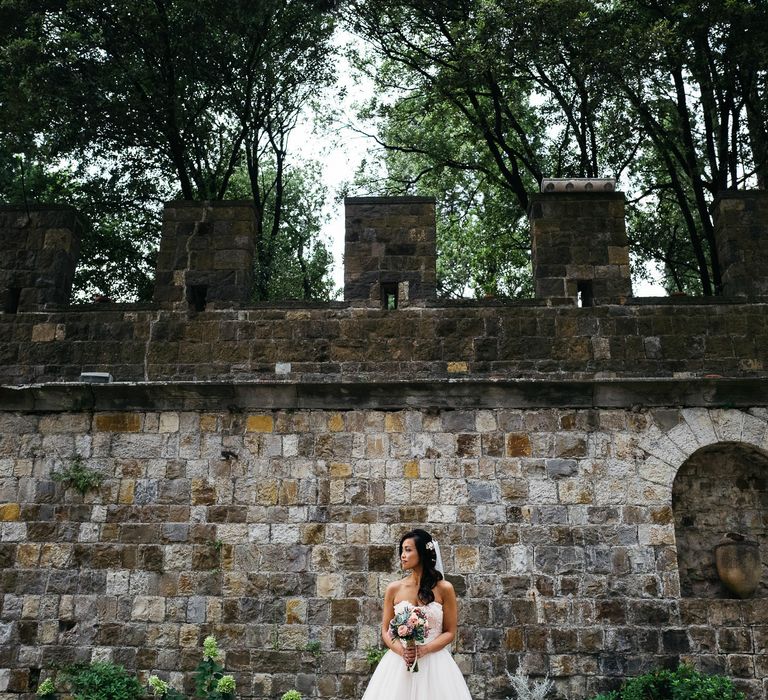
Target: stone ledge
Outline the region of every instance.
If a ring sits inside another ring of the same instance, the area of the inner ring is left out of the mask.
[[[395,204],[411,204],[418,203],[435,204],[435,197],[413,196],[355,196],[353,197],[345,197],[344,201],[345,205],[359,205],[380,204],[384,205]]]
[[[397,410],[407,408],[429,409],[510,408],[622,408],[663,406],[740,408],[768,405],[768,378],[685,379],[541,380],[483,381],[473,380],[323,383],[272,382],[254,383],[208,382],[154,382],[101,384],[57,383],[0,387],[0,411],[44,412],[138,410],[211,410],[234,411],[256,409],[366,409]]]
[[[243,199],[241,200],[171,200],[165,203],[165,207],[182,208],[194,208],[198,209],[209,208],[254,207],[253,200],[249,199]]]

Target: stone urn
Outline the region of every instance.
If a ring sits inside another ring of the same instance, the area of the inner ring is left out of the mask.
[[[724,585],[732,592],[740,598],[744,599],[750,597],[758,588],[762,574],[762,565],[760,548],[758,542],[746,539],[743,535],[728,533],[725,539],[716,545],[714,549],[717,572]]]

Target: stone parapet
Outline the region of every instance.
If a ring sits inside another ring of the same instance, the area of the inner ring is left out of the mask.
[[[624,218],[624,194],[615,192],[591,192],[569,193],[557,192],[533,194],[529,211],[534,281],[536,296],[540,298],[556,298],[567,297],[577,300],[584,306],[609,303],[620,303],[632,296],[629,261],[629,251]]]
[[[712,206],[718,255],[722,272],[723,294],[730,296],[759,297],[768,297],[768,191],[727,191],[719,194]]]
[[[170,202],[165,205],[161,241],[156,270],[154,299],[162,308],[204,310],[209,304],[224,303],[230,307],[246,303],[250,300],[252,292],[255,242],[255,218],[252,201],[201,202],[183,201]]]
[[[0,205],[0,311],[7,313],[41,310],[49,307],[64,306],[69,302],[83,227],[82,220],[74,207],[63,205],[32,206],[28,207]]]
[[[685,377],[715,375],[730,377],[766,376],[768,372],[768,303],[670,303],[657,304],[644,303],[586,308],[539,306],[406,308],[393,311],[353,308],[258,308],[190,313],[143,309],[134,307],[38,313],[0,314],[0,384],[17,384],[77,380],[83,371],[110,372],[117,381],[249,381],[278,379],[293,382],[371,381],[477,377],[500,378]]]
[[[436,273],[435,199],[420,197],[351,197],[345,200],[344,298],[356,305],[372,306],[376,308],[392,308],[423,305],[425,301],[435,297]]]
[[[287,410],[400,410],[411,405],[433,410],[468,409],[630,408],[641,405],[648,408],[672,405],[684,407],[747,407],[759,404],[768,396],[768,377],[750,378],[622,379],[562,380],[520,379],[511,381],[466,379],[381,382],[363,382],[350,378],[344,383],[297,383],[289,381],[215,382],[55,383],[0,387],[0,411],[23,411],[33,413],[86,410],[145,410],[220,411],[235,405],[244,410],[264,408]]]

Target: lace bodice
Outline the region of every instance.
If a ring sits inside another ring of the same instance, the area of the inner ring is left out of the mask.
[[[443,607],[441,603],[434,601],[426,605],[417,606],[424,611],[426,615],[429,627],[428,633],[424,643],[431,641],[442,633],[443,615]],[[402,601],[395,606],[396,613],[400,605],[411,605],[406,601]]]

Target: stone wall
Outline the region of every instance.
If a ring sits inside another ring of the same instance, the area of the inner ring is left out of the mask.
[[[466,377],[620,377],[723,376],[764,377],[768,375],[768,303],[741,304],[693,299],[686,303],[673,300],[587,308],[530,304],[449,306],[387,310],[352,308],[342,304],[311,308],[272,307],[213,311],[196,314],[164,311],[140,306],[101,305],[53,313],[0,315],[0,384],[78,380],[81,371],[110,371],[117,381],[170,380],[262,380],[321,381]]]
[[[702,448],[733,442],[765,455],[768,448],[767,409],[638,409],[296,410],[226,411],[205,409],[206,391],[201,385],[197,411],[67,412],[4,412],[0,418],[0,697],[29,696],[41,671],[61,661],[108,659],[180,682],[197,662],[202,637],[213,632],[227,651],[226,666],[235,673],[241,698],[275,698],[291,686],[318,698],[358,698],[370,674],[365,650],[377,644],[381,597],[386,584],[397,576],[394,541],[410,525],[424,525],[439,537],[448,571],[460,597],[460,631],[454,651],[476,700],[509,696],[504,669],[554,677],[560,698],[580,699],[654,666],[690,661],[708,671],[731,674],[751,698],[768,698],[768,606],[763,596],[750,601],[680,597],[672,492],[677,469]],[[100,488],[84,497],[50,478],[76,455],[106,476]],[[321,643],[319,657],[306,651],[309,640]],[[405,388],[393,400],[407,403]]]
[[[348,301],[320,305],[246,306],[254,240],[249,206],[170,204],[166,210],[155,303],[49,308],[69,296],[66,278],[51,298],[47,262],[34,283],[41,297],[0,314],[0,700],[32,697],[37,683],[55,663],[108,659],[188,685],[205,635],[218,635],[242,698],[273,699],[292,686],[311,697],[333,700],[359,697],[370,673],[365,650],[377,644],[381,596],[396,572],[394,543],[406,528],[423,525],[439,536],[460,602],[460,633],[454,651],[476,700],[507,697],[506,669],[555,678],[559,699],[579,700],[653,667],[689,661],[706,671],[730,674],[751,699],[768,700],[768,610],[765,581],[752,601],[731,600],[713,579],[708,543],[734,522],[726,504],[741,508],[748,495],[751,532],[766,547],[764,471],[768,453],[768,306],[757,285],[733,293],[750,298],[631,300],[620,197],[536,199],[532,220],[540,280],[555,281],[534,300],[507,304],[434,301],[434,211],[430,201],[348,202]],[[76,459],[105,476],[100,488],[83,496],[51,478]],[[6,236],[2,270],[22,271],[29,255]],[[66,238],[40,213],[35,241],[55,247]],[[753,461],[743,472],[728,468],[721,455],[739,453]],[[88,371],[111,373],[114,384],[74,383]],[[752,237],[745,203],[736,229]],[[718,224],[718,241],[728,234],[728,216]],[[744,277],[736,256],[730,280]],[[309,642],[320,642],[320,655],[306,651]],[[594,305],[577,309],[578,293]]]

